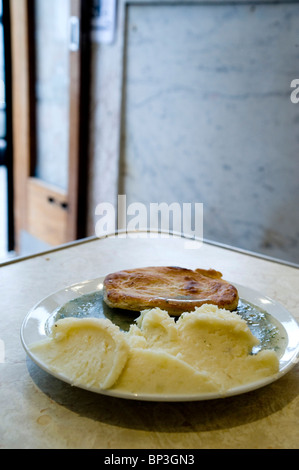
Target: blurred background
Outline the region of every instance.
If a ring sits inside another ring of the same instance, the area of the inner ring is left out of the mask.
[[[0,262],[40,252],[65,243],[94,235],[97,218],[95,208],[100,202],[110,202],[117,206],[117,194],[125,194],[128,202],[203,203],[203,235],[206,240],[250,251],[299,265],[299,103],[291,102],[291,81],[299,78],[299,1],[194,1],[56,0],[0,0]]]

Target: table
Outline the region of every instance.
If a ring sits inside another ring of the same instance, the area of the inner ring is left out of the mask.
[[[213,268],[222,272],[224,279],[255,289],[283,304],[295,318],[299,319],[299,270],[295,267],[230,248],[207,243],[200,244],[195,248],[186,247],[186,240],[180,237],[154,238],[145,233],[137,238],[122,234],[123,239],[116,236],[86,239],[34,256],[9,262],[0,267],[1,312],[0,317],[0,344],[5,355],[0,364],[0,447],[8,449],[72,449],[220,449],[299,448],[299,369],[298,364],[280,380],[260,389],[238,396],[204,402],[174,403],[132,401],[104,396],[70,386],[44,372],[27,357],[20,342],[20,328],[26,313],[40,300],[54,292],[74,283],[103,276],[110,272],[125,268],[152,265],[174,265],[192,268]]]

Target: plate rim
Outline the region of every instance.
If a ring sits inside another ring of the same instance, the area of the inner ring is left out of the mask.
[[[64,375],[51,370],[31,350],[25,339],[26,328],[29,321],[37,310],[46,302],[60,295],[66,296],[70,295],[69,299],[65,298],[65,303],[82,295],[98,291],[91,286],[102,283],[105,276],[98,277],[74,283],[58,290],[54,291],[41,299],[30,309],[24,318],[20,330],[20,337],[23,348],[30,359],[39,367],[50,375],[68,384],[98,394],[118,398],[133,400],[163,402],[179,402],[202,401],[229,397],[243,394],[263,387],[278,380],[292,369],[299,360],[299,336],[290,358],[285,365],[282,366],[277,373],[265,378],[239,386],[235,387],[223,392],[213,392],[197,394],[196,393],[176,394],[164,394],[134,393],[119,389],[102,389],[95,387],[91,387],[73,383]],[[278,308],[280,313],[286,317],[286,322],[291,324],[285,329],[284,323],[279,320],[275,313],[267,311],[267,307],[263,307],[282,327],[286,331],[289,339],[289,332],[290,328],[295,328],[299,334],[299,325],[296,319],[281,303],[258,291],[235,282],[230,282],[238,289],[240,298],[252,303],[254,303],[239,293],[246,291],[250,296],[264,300],[273,308]],[[64,304],[58,304],[58,307],[47,313],[47,319]],[[41,334],[40,340],[47,337],[45,330],[45,323],[43,323],[44,330]],[[85,292],[80,292],[81,289],[88,290]],[[289,342],[287,342],[286,349],[287,349]]]

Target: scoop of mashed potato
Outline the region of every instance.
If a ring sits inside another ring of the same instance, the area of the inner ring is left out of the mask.
[[[157,308],[143,311],[135,323],[128,332],[123,332],[109,320],[92,318],[88,319],[68,318],[60,320],[54,325],[52,336],[30,349],[52,370],[69,379],[73,384],[93,388],[120,390],[137,394],[179,394],[184,393],[193,394],[216,392],[223,393],[235,387],[269,376],[279,371],[279,362],[274,350],[263,350],[256,354],[251,354],[252,349],[258,342],[257,338],[252,334],[245,320],[235,313],[207,304],[189,312],[183,313],[177,321],[166,312]]]
[[[86,318],[76,318],[68,317],[60,320],[53,326],[52,335],[48,338],[31,346],[31,352],[54,373],[70,382],[74,385],[83,386],[87,388],[96,388],[105,389],[111,387],[119,377],[128,359],[129,346],[122,332],[111,321],[106,319]]]
[[[252,348],[259,343],[258,339],[252,334],[246,322],[238,314],[222,309],[210,304],[205,304],[191,313],[183,313],[177,321],[159,308],[143,311],[137,321],[138,328],[132,326],[128,333],[128,343],[133,346],[138,341],[139,346],[151,350],[161,350],[181,361],[189,365],[195,370],[207,375],[220,392],[250,382],[258,380],[278,372],[279,368],[279,363],[276,353],[271,350],[262,350],[256,355],[251,354]],[[126,367],[120,378],[120,384],[126,372]],[[189,393],[189,383],[186,383],[186,388]],[[171,379],[169,377],[165,377],[166,382]]]

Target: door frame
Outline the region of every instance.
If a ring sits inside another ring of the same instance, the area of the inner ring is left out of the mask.
[[[11,44],[10,21],[10,2],[6,0],[3,0],[3,7],[2,18],[4,41],[4,52],[5,74],[5,101],[6,107],[5,111],[6,117],[6,136],[5,163],[4,161],[7,171],[7,218],[8,222],[7,233],[7,250],[9,252],[14,250],[14,239],[13,194],[13,153],[12,130],[12,88],[11,84],[12,80],[11,73]]]
[[[71,0],[71,16],[78,17],[80,30],[78,50],[69,50],[70,79],[68,182],[68,189],[64,191],[46,184],[35,176],[36,150],[36,116],[35,83],[36,79],[34,29],[34,0],[10,0],[12,83],[12,122],[13,158],[13,192],[15,251],[19,253],[21,246],[21,231],[24,230],[51,245],[59,245],[84,237],[86,232],[87,175],[89,131],[88,123],[90,84],[90,46],[89,33],[91,0]]]

